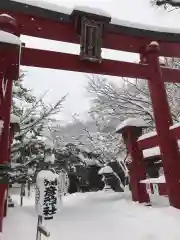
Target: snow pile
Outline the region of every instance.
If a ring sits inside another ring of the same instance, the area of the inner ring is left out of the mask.
[[[21,45],[21,41],[20,38],[10,33],[0,30],[0,42],[8,43],[10,44]]]
[[[124,240],[161,240],[175,240],[180,239],[180,231],[179,227],[180,223],[180,211],[174,209],[170,207],[157,208],[148,207],[132,202],[129,195],[110,192],[99,192],[95,193],[76,193],[63,198],[63,210],[57,214],[55,219],[47,222],[45,226],[51,234],[49,240],[56,240],[60,238],[63,239],[70,240],[74,239],[77,240],[90,240],[94,239],[113,240],[119,239]],[[34,212],[32,200],[24,198],[24,207],[16,207],[8,210],[8,217],[5,218],[4,231],[4,240],[12,240],[12,238],[20,240],[30,240],[35,239],[36,233],[37,217]],[[19,196],[12,199],[19,200]]]
[[[123,129],[130,126],[137,127],[148,127],[147,123],[142,119],[140,118],[129,118],[127,119],[117,126],[116,131],[117,132],[119,132]]]

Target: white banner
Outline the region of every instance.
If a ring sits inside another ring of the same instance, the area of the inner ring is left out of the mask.
[[[60,200],[58,196],[58,175],[49,170],[43,170],[38,173],[36,181],[36,197],[35,201],[36,205],[36,210],[39,216],[43,216],[45,220],[46,219],[53,219],[53,215],[54,215],[57,213],[58,209],[58,205]]]

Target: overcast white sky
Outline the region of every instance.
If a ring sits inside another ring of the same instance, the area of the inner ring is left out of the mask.
[[[87,79],[84,73],[77,73],[62,71],[51,70],[47,69],[27,68],[23,67],[27,71],[25,79],[25,85],[33,89],[36,95],[38,96],[47,90],[51,89],[45,100],[52,103],[55,102],[68,92],[68,97],[64,106],[63,113],[58,117],[70,122],[72,114],[79,113],[82,119],[86,118],[90,104],[85,89],[87,83]],[[61,5],[62,6],[73,8],[74,5],[79,5],[88,6],[105,10],[105,11],[110,13],[114,18],[140,23],[156,26],[178,27],[179,19],[179,12],[166,12],[162,9],[157,9],[150,6],[149,0],[78,0],[44,0],[44,1]],[[39,39],[24,37],[22,39],[26,42],[27,46],[64,52],[79,53],[79,49],[76,45],[61,43]],[[106,51],[103,55],[109,58],[127,61],[133,61],[138,59],[138,55],[134,54],[111,51]],[[116,77],[115,80],[119,81]]]

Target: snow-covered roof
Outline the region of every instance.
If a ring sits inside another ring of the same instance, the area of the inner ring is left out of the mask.
[[[143,119],[139,118],[129,118],[127,119],[117,126],[116,131],[117,132],[119,132],[123,129],[130,126],[139,127],[148,127],[148,125]]]
[[[71,14],[74,9],[81,10],[88,12],[105,16],[111,17],[111,23],[114,24],[122,26],[134,28],[147,30],[160,32],[169,33],[180,33],[180,31],[179,27],[174,26],[170,26],[170,24],[164,23],[164,21],[162,26],[147,24],[142,23],[142,21],[137,22],[137,20],[134,21],[130,20],[125,20],[121,18],[121,14],[119,14],[119,17],[115,12],[108,8],[107,4],[102,4],[102,6],[98,9],[93,5],[95,4],[90,4],[94,7],[90,7],[89,4],[81,6],[78,6],[71,4],[71,7],[69,8],[62,6],[58,3],[59,4],[55,4],[41,0],[11,0],[11,1],[25,4],[42,8],[44,9],[53,11],[66,14]],[[109,12],[106,11],[108,10]]]
[[[106,167],[101,168],[98,173],[101,175],[104,174],[113,173],[113,169],[109,166],[104,166]]]
[[[10,44],[21,45],[21,41],[20,38],[10,33],[0,30],[0,42],[8,43]]]

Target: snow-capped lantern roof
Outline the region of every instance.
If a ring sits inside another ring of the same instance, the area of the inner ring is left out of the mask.
[[[109,166],[104,166],[106,167],[101,168],[98,173],[99,175],[100,173],[100,175],[113,173],[113,169]]]
[[[116,133],[122,133],[123,130],[128,127],[132,127],[143,128],[148,127],[148,125],[143,119],[139,118],[129,118],[127,119],[117,126],[116,131]]]

